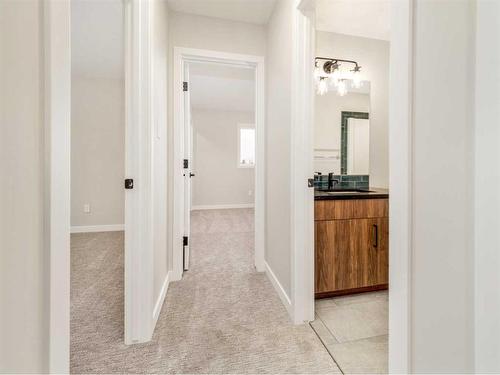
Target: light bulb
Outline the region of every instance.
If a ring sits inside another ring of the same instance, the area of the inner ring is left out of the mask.
[[[347,92],[346,84],[345,80],[340,80],[338,83],[337,88],[337,92],[339,96],[345,96]]]
[[[340,78],[340,73],[338,68],[334,70],[329,76],[330,83],[335,86],[337,86]]]
[[[362,86],[361,75],[359,71],[353,73],[352,83],[353,87],[358,88],[359,88]]]
[[[317,65],[314,70],[314,78],[317,84],[318,84],[321,78],[321,72],[319,67]]]
[[[359,67],[356,67],[352,72],[352,86],[355,88],[360,88],[362,85],[362,80],[361,73]]]
[[[324,78],[320,78],[317,89],[317,93],[322,96],[326,94],[328,91],[328,84],[326,79]]]

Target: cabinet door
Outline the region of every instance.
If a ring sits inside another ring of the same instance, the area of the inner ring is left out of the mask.
[[[369,235],[366,229],[367,225],[360,225],[360,220],[334,220],[330,221],[315,221],[315,273],[316,277],[315,284],[315,292],[327,292],[357,288],[363,283],[362,263],[364,260],[360,258],[361,254],[361,250],[368,242]]]
[[[372,236],[372,248],[376,255],[374,259],[376,267],[376,271],[375,284],[388,284],[389,280],[389,264],[388,260],[389,252],[389,222],[387,218],[380,218],[376,219],[373,219],[371,224],[373,233]]]
[[[315,221],[315,291],[319,293],[366,287],[388,283],[388,218],[383,218],[370,219]]]

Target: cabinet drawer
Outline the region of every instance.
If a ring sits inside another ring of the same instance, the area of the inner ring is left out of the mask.
[[[315,201],[315,220],[335,220],[348,219],[369,218],[388,217],[389,212],[388,199],[351,199],[347,200],[331,200]]]

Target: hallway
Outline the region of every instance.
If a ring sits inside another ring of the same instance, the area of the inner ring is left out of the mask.
[[[123,344],[123,232],[77,234],[72,236],[71,333],[71,373],[108,373],[112,372],[161,373],[341,373],[309,325],[294,326],[265,274],[256,273],[253,266],[253,210],[248,209],[196,211],[192,212],[191,268],[180,282],[171,283],[153,339],[150,343],[128,347]]]

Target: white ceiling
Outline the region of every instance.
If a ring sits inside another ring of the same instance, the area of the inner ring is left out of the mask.
[[[122,0],[91,1],[87,0],[72,0],[71,7],[72,74],[81,75],[88,77],[123,78],[123,46],[124,42],[123,23],[123,9]]]
[[[316,26],[317,30],[332,32],[369,38],[385,40],[390,40],[390,0],[318,0],[316,14]]]
[[[205,16],[225,19],[250,23],[259,24],[266,24],[271,16],[276,0],[168,0],[169,7],[175,11]]]
[[[254,72],[252,69],[227,66],[214,64],[191,63],[189,72],[191,107],[197,109],[231,111],[253,111],[255,94]]]

